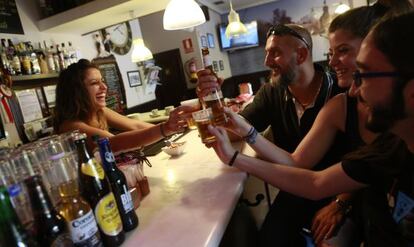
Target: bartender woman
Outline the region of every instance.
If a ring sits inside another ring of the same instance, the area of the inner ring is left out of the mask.
[[[185,118],[191,114],[192,107],[178,107],[171,111],[167,122],[155,125],[136,120],[130,119],[106,107],[106,100],[107,86],[99,70],[96,66],[85,59],[81,59],[76,63],[71,65],[66,69],[60,73],[59,80],[56,90],[56,103],[54,115],[54,129],[56,133],[61,133],[69,131],[78,130],[87,134],[89,145],[92,145],[91,136],[96,135],[109,138],[114,152],[122,150],[131,149],[150,144],[181,130],[186,126]],[[115,135],[109,132],[109,127],[125,132]]]

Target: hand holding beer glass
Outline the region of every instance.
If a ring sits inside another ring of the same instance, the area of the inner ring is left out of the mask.
[[[208,127],[209,125],[213,124],[213,114],[211,108],[207,108],[199,111],[193,112],[192,115],[198,129],[202,142],[205,144],[211,143],[215,141],[215,137],[209,132]]]
[[[200,102],[198,98],[194,99],[193,99],[182,101],[181,100],[180,104],[186,106],[191,106],[194,110],[195,111],[200,110],[201,108]],[[193,117],[192,116],[186,119],[188,128],[191,129],[197,129],[196,124],[194,121]]]

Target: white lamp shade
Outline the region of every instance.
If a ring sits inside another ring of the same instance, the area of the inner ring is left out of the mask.
[[[141,39],[135,39],[133,42],[133,50],[131,55],[131,59],[133,63],[145,61],[153,58],[151,51],[145,46],[143,40]]]
[[[351,9],[350,8],[348,5],[344,4],[341,3],[335,10],[335,12],[334,10],[335,14],[341,14]]]
[[[165,30],[175,30],[188,28],[196,26],[201,24],[206,21],[204,14],[199,5],[193,0],[171,0],[167,6],[164,13],[163,20],[163,26]]]
[[[232,8],[231,10],[228,17],[229,24],[226,28],[226,29],[225,33],[228,38],[235,36],[236,37],[247,32],[247,30],[244,24],[240,22],[240,18],[238,14]]]

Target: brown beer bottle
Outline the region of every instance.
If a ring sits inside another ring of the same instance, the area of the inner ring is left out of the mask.
[[[204,108],[210,108],[212,109],[213,117],[213,123],[216,125],[224,126],[227,122],[227,117],[223,111],[223,107],[225,106],[222,92],[220,88],[219,87],[202,98],[203,109]],[[212,64],[208,48],[204,47],[203,49],[202,47],[202,52],[204,67],[209,70],[215,75]]]
[[[79,168],[78,167],[80,187],[82,192],[82,196],[89,202],[94,211],[97,222],[101,233],[101,237],[105,246],[119,246],[124,241],[125,237],[120,216],[113,192],[111,191],[108,179],[100,163],[95,160],[95,158],[91,157],[87,150],[86,143],[86,134],[80,134],[74,137],[76,148],[77,148]]]
[[[66,247],[73,246],[73,243],[70,237],[66,223],[64,219],[54,208],[44,186],[40,175],[34,175],[24,180],[25,184],[26,185],[32,206],[33,216],[34,216],[38,239],[41,246]]]

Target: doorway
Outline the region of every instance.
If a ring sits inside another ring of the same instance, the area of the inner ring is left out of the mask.
[[[186,81],[179,49],[176,49],[158,53],[153,55],[154,59],[156,65],[163,69],[159,72],[160,84],[162,85],[157,85],[155,93],[157,102],[160,109],[170,105],[176,106],[180,105],[180,101],[185,99],[187,90]]]

